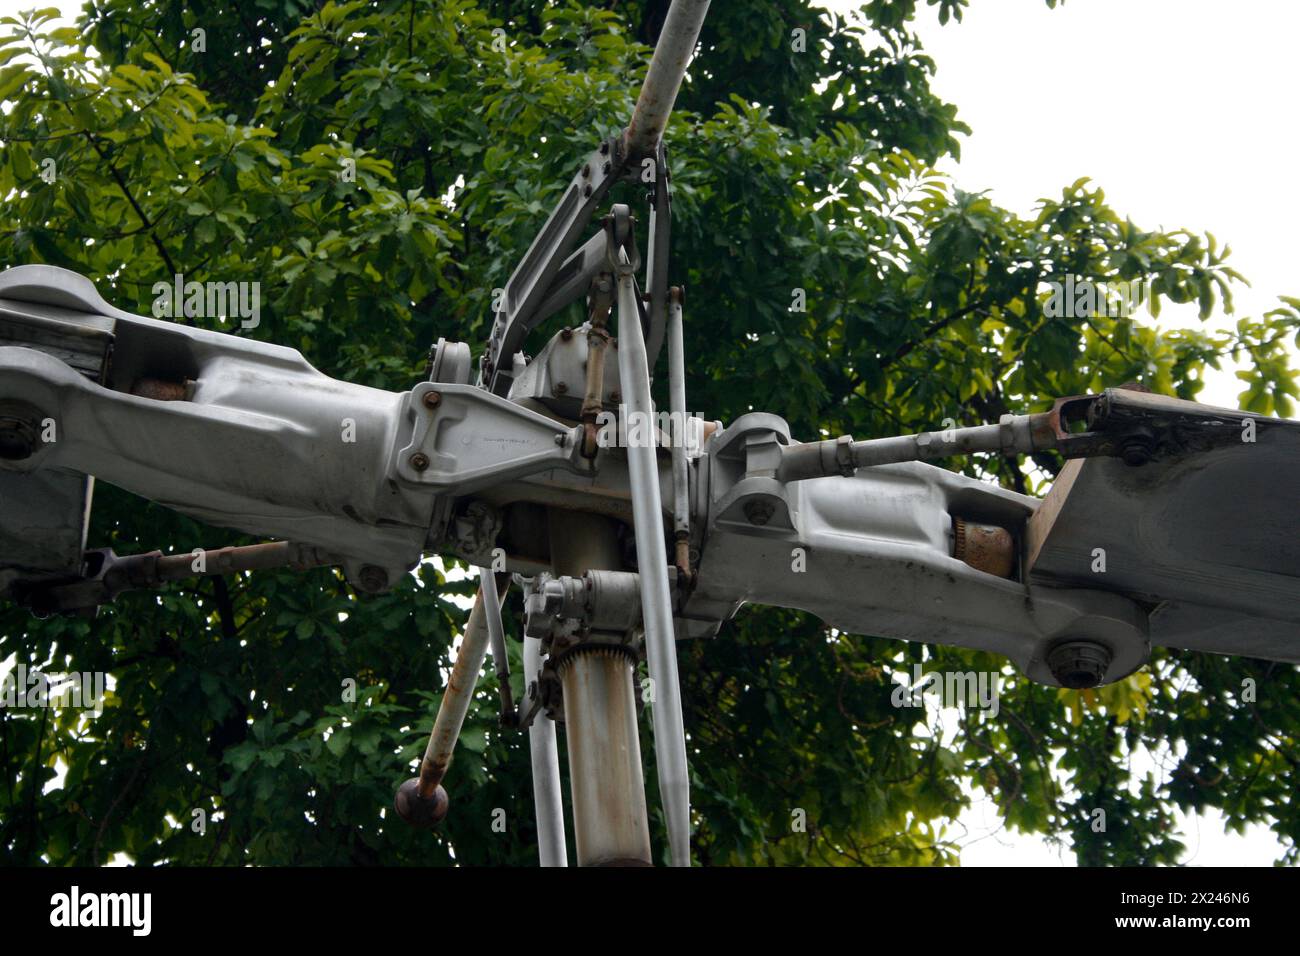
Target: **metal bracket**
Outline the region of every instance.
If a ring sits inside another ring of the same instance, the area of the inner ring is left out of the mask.
[[[660,140],[655,155],[655,179],[651,193],[648,241],[649,248],[646,269],[646,279],[649,298],[649,327],[646,338],[649,368],[653,371],[665,339],[670,243],[671,211],[670,180],[664,144]]]
[[[611,207],[611,213],[602,220],[602,227],[606,237],[605,252],[608,271],[616,276],[635,274],[641,263],[641,259],[635,236],[635,227],[636,221],[627,205],[616,204]]]
[[[1240,442],[1245,421],[1252,418],[1258,431],[1279,427],[1278,420],[1242,410],[1216,408],[1152,393],[1140,389],[1122,386],[1106,389],[1101,395],[1058,398],[1049,416],[1056,439],[1055,447],[1067,458],[1120,457],[1129,465],[1138,466],[1154,460],[1207,451]]]
[[[522,260],[506,283],[501,307],[496,313],[489,342],[481,360],[480,378],[489,391],[498,395],[507,395],[513,376],[513,356],[521,348],[528,333],[547,316],[540,306],[553,300],[559,301],[572,276],[564,275],[558,290],[553,286],[564,265],[572,264],[573,256],[566,262],[565,257],[611,186],[622,172],[624,161],[621,138],[617,137],[604,142],[589,155],[571,181]]]
[[[555,576],[545,573],[538,575],[526,590],[525,611],[526,616],[525,635],[546,640],[555,635],[557,625],[569,620],[577,621],[583,629],[623,634],[639,628],[641,620],[640,576],[634,572],[603,570],[589,570],[581,577]]]
[[[402,417],[413,424],[409,442],[395,451],[388,474],[410,484],[433,487],[438,493],[467,494],[497,483],[558,468],[589,474],[591,466],[580,456],[582,427],[570,427],[473,386],[425,382],[415,386],[409,394]]]
[[[634,654],[639,654],[642,622],[641,576],[635,572],[590,569],[580,577],[557,576],[544,572],[524,582],[525,606],[524,640],[540,640],[541,650],[550,656],[536,673],[525,673],[526,703],[520,708],[518,728],[526,728],[541,711],[554,720],[563,721],[562,689],[556,668],[563,656],[576,648],[594,645],[609,645],[624,648]],[[670,569],[670,583],[675,590],[678,582]]]

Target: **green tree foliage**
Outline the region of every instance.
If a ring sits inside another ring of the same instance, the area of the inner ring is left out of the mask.
[[[4,21],[0,43],[0,263],[48,262],[86,273],[116,306],[147,313],[153,283],[173,277],[262,283],[262,324],[250,334],[297,348],[328,374],[394,390],[411,387],[436,336],[482,342],[493,288],[502,285],[582,155],[627,120],[665,4],[432,0],[199,2],[93,0],[76,29],[50,29],[51,11]],[[784,414],[796,435],[882,436],[1048,408],[1052,399],[1130,381],[1190,399],[1227,356],[1247,356],[1244,407],[1287,415],[1298,392],[1282,346],[1300,329],[1300,299],[1225,332],[1156,329],[1160,303],[1198,302],[1202,317],[1232,310],[1229,253],[1210,235],[1145,230],[1109,208],[1099,187],[1080,179],[1024,219],[932,172],[966,128],[927,85],[934,67],[912,33],[915,0],[874,0],[846,22],[800,0],[715,5],[669,133],[675,188],[674,279],[688,286],[689,407],[725,421],[754,407]],[[412,834],[385,807],[419,755],[439,699],[468,587],[426,563],[391,595],[361,599],[331,570],[213,579],[120,598],[95,619],[32,620],[13,607],[0,611],[0,656],[49,670],[108,670],[116,683],[101,717],[41,709],[0,713],[0,858],[16,863],[103,863],[121,853],[144,864],[533,863],[526,742],[496,728],[494,678],[485,674],[448,780],[454,810],[439,834]],[[955,735],[938,733],[935,713],[890,706],[891,675],[911,668],[994,669],[1005,663],[984,654],[837,634],[805,614],[748,608],[714,639],[680,649],[692,764],[696,859],[712,864],[954,864],[960,857],[954,818],[975,794],[993,797],[1010,827],[1073,845],[1085,863],[1148,864],[1177,860],[1173,808],[1221,807],[1234,827],[1265,820],[1292,849],[1299,827],[1292,734],[1300,722],[1300,685],[1294,667],[1160,651],[1148,669],[1100,691],[1064,692],[1008,676],[997,719],[968,715]],[[242,541],[101,485],[90,540],[126,554]],[[1129,317],[1050,317],[1042,283],[1067,276],[1151,283],[1151,309]],[[1060,463],[1044,456],[959,461],[964,471],[1040,492]],[[1132,770],[1139,749],[1167,751],[1168,781]],[[965,0],[928,0],[958,20]],[[491,832],[492,809],[506,810],[507,834]],[[1106,832],[1092,832],[1092,810],[1106,810]],[[1241,699],[1245,678],[1257,684],[1257,702]]]

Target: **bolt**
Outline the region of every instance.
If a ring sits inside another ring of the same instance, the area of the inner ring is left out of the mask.
[[[437,407],[443,398],[439,392],[432,390],[424,393],[422,401],[425,407],[432,409]]]
[[[1140,428],[1124,436],[1120,443],[1119,449],[1122,460],[1129,466],[1141,466],[1150,461],[1153,457],[1155,445],[1155,438],[1151,430]]]
[[[614,403],[620,403],[622,400],[622,396],[619,390],[610,391],[609,400]]]
[[[749,523],[758,526],[764,526],[770,521],[776,511],[772,502],[759,498],[748,500],[742,509]]]
[[[568,387],[566,383],[562,382],[558,382],[553,385],[552,391],[554,395],[561,396],[567,393]]]
[[[0,459],[15,461],[26,459],[35,453],[38,442],[39,423],[42,419],[42,412],[24,400],[0,401]]]
[[[410,459],[410,464],[413,469],[418,472],[423,472],[429,467],[430,461],[427,455],[423,453],[414,453]]]
[[[12,461],[22,460],[31,456],[35,450],[36,440],[35,431],[28,422],[13,418],[0,418],[0,458]]]
[[[563,341],[568,341],[572,338],[573,332],[571,328],[566,327],[562,330],[560,334]]]
[[[1070,641],[1059,645],[1048,654],[1047,663],[1052,674],[1062,686],[1072,689],[1083,689],[1095,687],[1102,683],[1112,660],[1111,651],[1104,646],[1090,641]]]
[[[1121,446],[1121,456],[1126,465],[1133,466],[1142,466],[1151,460],[1151,450],[1149,444],[1142,439],[1130,439],[1123,442]]]
[[[388,582],[387,573],[381,568],[375,565],[364,565],[360,570],[358,579],[359,583],[364,590],[371,593],[377,593],[386,589]]]

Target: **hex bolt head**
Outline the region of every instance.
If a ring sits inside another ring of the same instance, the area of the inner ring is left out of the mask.
[[[1067,689],[1085,689],[1098,686],[1103,682],[1112,659],[1111,651],[1103,645],[1090,641],[1068,641],[1055,647],[1047,656],[1047,664],[1054,677]]]
[[[423,453],[414,453],[410,459],[410,464],[413,469],[418,472],[423,472],[429,467],[430,461],[427,455]]]
[[[379,593],[386,589],[388,582],[388,576],[384,569],[375,565],[365,565],[360,570],[358,577],[359,583],[363,589],[370,593]]]
[[[1155,436],[1149,429],[1139,428],[1124,437],[1121,442],[1119,448],[1120,456],[1125,463],[1133,468],[1146,464],[1153,458],[1155,450]]]
[[[765,526],[775,514],[775,506],[765,499],[755,498],[745,503],[743,511],[747,520],[752,524],[758,526]]]
[[[0,458],[12,461],[18,461],[28,458],[34,453],[36,446],[36,432],[28,422],[16,418],[2,417],[0,421]]]
[[[0,401],[0,458],[11,461],[19,461],[31,457],[37,450],[43,413],[30,403],[19,400],[12,401]]]
[[[1150,459],[1150,448],[1145,442],[1138,440],[1128,440],[1122,445],[1121,452],[1122,459],[1127,465],[1135,467],[1146,464]]]
[[[431,390],[423,394],[422,402],[425,407],[431,409],[438,407],[440,405],[442,398],[441,394],[435,390]]]

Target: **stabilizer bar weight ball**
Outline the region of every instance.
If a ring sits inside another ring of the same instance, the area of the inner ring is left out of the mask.
[[[420,779],[416,777],[407,780],[398,788],[395,798],[394,807],[398,815],[411,826],[422,829],[433,829],[448,815],[449,799],[445,789],[438,784],[430,796],[424,798],[420,793]]]

